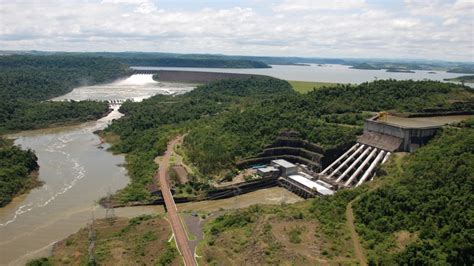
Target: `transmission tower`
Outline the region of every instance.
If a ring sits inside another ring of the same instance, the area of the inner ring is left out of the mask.
[[[88,236],[89,245],[88,249],[89,257],[88,265],[97,265],[95,255],[95,248],[96,236],[96,232],[94,227],[95,223],[94,213],[92,211],[91,221],[89,224],[89,238]]]
[[[110,189],[108,193],[108,194],[104,203],[104,204],[106,211],[105,217],[106,219],[111,225],[115,223],[116,219],[115,211],[113,207],[112,200],[112,193],[111,195]]]

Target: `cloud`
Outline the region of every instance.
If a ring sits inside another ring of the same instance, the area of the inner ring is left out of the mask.
[[[145,2],[149,2],[146,0],[102,0],[101,3],[104,4],[136,4],[140,4]]]
[[[286,0],[274,8],[274,11],[281,12],[305,11],[324,10],[340,10],[358,8],[362,8],[366,6],[365,1],[363,0],[320,0],[316,1],[312,0]]]
[[[229,4],[218,7],[193,7],[192,0],[186,8],[179,4],[162,6],[159,1],[145,0],[72,0],[68,1],[52,0],[0,2],[0,49],[20,49],[86,51],[159,51],[189,53],[217,53],[261,55],[338,57],[404,57],[462,60],[473,60],[472,20],[468,14],[472,8],[468,0],[455,2],[407,0],[400,3],[402,8],[395,10],[378,5],[373,6],[361,0],[327,1],[282,0],[274,4],[268,0],[251,0],[240,2],[241,7]]]

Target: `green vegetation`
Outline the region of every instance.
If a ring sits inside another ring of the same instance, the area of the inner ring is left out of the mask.
[[[30,261],[25,265],[30,266],[49,266],[53,265],[47,257],[43,257],[41,258],[35,259],[31,261]]]
[[[0,207],[7,205],[12,199],[15,196],[26,190],[30,189],[40,184],[36,177],[32,176],[32,172],[38,169],[37,158],[32,150],[22,150],[18,147],[13,145],[12,141],[4,139],[0,137]]]
[[[3,123],[0,123],[0,132],[6,132],[20,130],[28,130],[73,123],[76,123],[99,119],[109,110],[108,104],[105,102],[85,101],[77,102],[35,102],[25,101],[16,106],[12,114],[3,119]]]
[[[203,55],[195,54],[181,54],[159,53],[128,52],[127,52],[123,53],[93,53],[93,54],[117,59],[121,62],[133,66],[171,67],[191,67],[214,68],[270,68],[270,66],[257,59],[237,58],[226,56],[220,56],[201,54]]]
[[[387,67],[386,72],[401,73],[414,73],[416,72],[405,68],[388,68]]]
[[[232,211],[217,217],[205,224],[205,235],[204,240],[200,245],[199,249],[204,261],[210,264],[217,262],[222,265],[231,262],[237,263],[244,260],[251,265],[271,265],[282,264],[311,265],[326,259],[329,263],[355,263],[355,259],[352,258],[353,250],[350,239],[349,231],[345,227],[345,213],[346,205],[358,195],[364,191],[364,188],[351,191],[342,191],[331,197],[322,197],[291,205],[271,206],[254,205],[248,208]]]
[[[169,224],[164,218],[157,216],[141,216],[128,220],[120,217],[112,224],[106,219],[96,220],[93,226],[96,233],[95,248],[95,253],[96,265],[179,265],[181,261],[178,251],[168,240],[172,234]],[[50,257],[38,259],[30,262],[28,265],[89,265],[89,228],[83,228],[56,244]]]
[[[258,154],[265,147],[274,141],[281,131],[293,130],[300,133],[301,138],[314,143],[327,150],[350,145],[362,131],[362,121],[372,113],[384,110],[392,110],[406,112],[418,112],[438,110],[473,110],[473,93],[458,85],[431,81],[405,81],[383,80],[357,85],[338,85],[331,88],[324,87],[303,95],[295,92],[287,82],[267,77],[255,77],[245,80],[223,80],[199,87],[187,94],[178,96],[156,96],[139,103],[125,102],[120,110],[127,116],[116,121],[106,129],[107,133],[119,136],[120,141],[113,146],[112,150],[116,152],[127,153],[127,163],[132,182],[119,194],[121,201],[150,200],[150,195],[147,189],[152,183],[152,177],[156,167],[153,159],[163,153],[170,138],[179,133],[188,133],[182,146],[185,162],[197,167],[196,182],[206,182],[213,177],[222,177],[232,170],[238,161]]]
[[[166,249],[161,254],[158,260],[157,265],[161,266],[170,265],[176,257],[180,256],[179,255],[177,248],[172,244],[169,241],[166,246]]]
[[[460,76],[455,78],[445,79],[443,80],[448,81],[460,82],[467,83],[474,83],[474,75],[463,75],[465,76]]]
[[[31,129],[48,126],[54,124],[69,122],[81,122],[102,116],[108,109],[106,103],[90,102],[69,102],[57,103],[44,101],[56,96],[62,95],[70,91],[75,87],[83,85],[89,85],[113,80],[127,74],[127,67],[121,64],[116,60],[97,57],[71,56],[60,56],[56,55],[42,56],[13,55],[0,57],[0,96],[2,100],[0,104],[0,133],[17,130]]]
[[[432,62],[403,62],[401,61],[393,62],[381,60],[374,61],[374,60],[369,61],[359,60],[349,60],[344,63],[353,66],[350,68],[359,69],[372,70],[376,70],[387,69],[387,72],[396,72],[415,73],[411,70],[444,70],[451,73],[467,73],[469,74],[474,73],[474,64],[469,64],[450,62],[440,62],[436,63]]]
[[[374,65],[375,64],[365,63],[358,63],[360,64],[356,64],[351,67],[351,68],[356,69],[373,70],[379,70],[382,68]]]
[[[469,128],[447,128],[427,145],[404,157],[398,156],[379,169],[377,179],[358,188],[338,191],[334,196],[317,198],[293,205],[271,206],[252,206],[248,208],[229,212],[210,221],[205,226],[205,240],[200,247],[203,258],[207,263],[237,261],[243,256],[254,264],[285,264],[289,258],[311,264],[311,259],[326,260],[330,263],[355,263],[353,249],[346,223],[345,211],[348,203],[356,199],[353,205],[357,230],[364,246],[370,265],[472,265],[474,258],[474,245],[472,239],[472,230],[474,175],[474,131]],[[301,256],[305,249],[311,250],[311,257],[304,260]],[[257,253],[262,255],[254,258]]]
[[[295,81],[288,81],[294,90],[300,93],[307,93],[311,91],[316,89],[316,90],[323,87],[332,87],[336,85],[335,83],[321,82],[315,82]]]
[[[261,62],[248,60],[239,60],[217,59],[198,59],[176,58],[162,58],[137,57],[133,58],[124,58],[120,60],[127,64],[134,66],[141,66],[164,67],[192,67],[215,68],[271,68],[266,64]]]
[[[428,145],[420,149],[415,153],[404,158],[401,171],[392,168],[383,179],[392,180],[390,185],[386,185],[361,197],[354,205],[358,229],[369,251],[370,262],[378,264],[419,265],[431,265],[435,264],[452,265],[471,265],[474,261],[474,246],[472,236],[472,219],[474,211],[472,206],[474,186],[474,131],[470,129],[447,129]],[[407,246],[396,252],[396,237],[398,233],[406,230],[416,236]]]
[[[474,74],[474,64],[467,64],[465,65],[460,65],[449,69],[447,72],[452,73],[461,73],[470,74]]]

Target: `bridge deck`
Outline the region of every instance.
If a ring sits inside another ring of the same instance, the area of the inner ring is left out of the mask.
[[[177,208],[171,193],[169,185],[166,179],[168,167],[169,165],[170,155],[175,144],[180,141],[180,138],[176,138],[169,143],[167,150],[164,155],[159,165],[159,169],[155,176],[155,180],[159,181],[161,190],[168,214],[169,219],[174,235],[178,248],[183,257],[186,266],[192,266],[197,265],[193,253],[190,248],[186,232],[183,225],[178,213]]]

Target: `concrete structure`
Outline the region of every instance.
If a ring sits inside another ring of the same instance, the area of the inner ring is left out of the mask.
[[[284,187],[298,195],[304,198],[309,198],[313,197],[317,195],[330,195],[334,194],[334,191],[328,188],[320,183],[313,181],[303,176],[298,174],[288,176],[280,178],[280,184]]]
[[[275,177],[275,178],[279,176],[280,174],[280,170],[277,168],[272,166],[268,166],[266,167],[261,167],[257,169],[257,174],[261,176],[263,178]]]
[[[367,181],[369,177],[373,176],[376,166],[388,159],[390,153],[384,150],[376,148],[363,144],[357,143],[319,174],[317,178],[318,178],[320,182],[324,182],[333,186],[332,188],[335,189],[346,187],[358,186]]]
[[[383,122],[378,115],[364,121],[364,134],[358,138],[358,142],[320,173],[315,179],[320,179],[338,188],[345,187],[359,186],[365,182],[373,178],[376,167],[381,164],[385,163],[393,152],[401,151],[410,152],[414,151],[419,147],[427,143],[436,133],[439,128],[448,123],[459,122],[466,119],[474,117],[473,115],[462,115],[419,117],[401,117],[390,115],[385,115]]]
[[[364,134],[358,140],[358,142],[370,146],[392,152],[398,151],[413,152],[419,147],[426,144],[436,133],[438,129],[447,124],[452,123],[456,123],[466,119],[474,117],[474,115],[456,115],[413,117],[403,117],[391,115],[387,115],[383,122],[378,115],[366,120],[364,124]]]
[[[297,171],[297,166],[287,161],[282,159],[277,159],[279,160],[272,160],[270,165],[280,170],[280,175],[286,177],[290,175],[296,174],[298,170]]]

